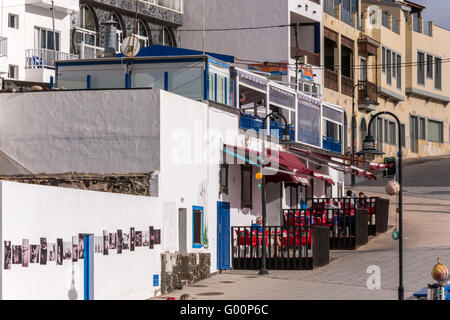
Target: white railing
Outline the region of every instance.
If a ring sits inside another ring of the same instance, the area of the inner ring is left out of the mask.
[[[0,57],[5,56],[7,56],[7,38],[5,37],[0,37]]]
[[[162,7],[173,10],[177,12],[182,13],[183,11],[183,0],[140,0],[141,2],[145,2],[149,3]]]
[[[59,51],[56,51],[48,49],[44,49],[29,49],[25,50],[26,65],[26,69],[43,68],[55,68],[55,61],[66,60],[74,60],[80,58],[76,55]]]
[[[104,48],[94,46],[86,44],[82,42],[77,44],[77,49],[79,53],[79,58],[82,59],[95,59],[103,54],[104,50]]]

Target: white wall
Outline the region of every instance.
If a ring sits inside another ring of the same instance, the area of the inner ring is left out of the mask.
[[[4,241],[11,241],[13,245],[22,245],[22,239],[29,239],[30,244],[39,244],[40,237],[46,237],[48,243],[56,243],[56,238],[61,238],[65,241],[72,241],[72,236],[82,233],[91,233],[101,237],[104,229],[112,233],[120,229],[129,234],[129,228],[134,227],[136,231],[148,230],[150,225],[159,230],[162,225],[162,205],[157,198],[127,195],[16,183],[1,181],[1,230],[0,237],[2,250],[1,259],[1,299],[67,299],[72,280],[72,271],[74,272],[75,288],[79,300],[84,298],[83,269],[83,259],[76,262],[64,260],[62,265],[56,265],[56,261],[47,261],[47,265],[30,264],[28,268],[13,263],[10,270],[3,270]],[[161,272],[161,245],[155,245],[153,250],[146,247],[136,247],[134,252],[124,249],[120,255],[112,248],[107,256],[100,253],[94,253],[94,299],[145,299],[153,296],[159,287],[153,287],[153,275]],[[165,236],[166,230],[161,230],[161,237]]]
[[[16,93],[0,95],[1,116],[0,121],[0,149],[19,164],[34,173],[62,173],[66,172],[89,173],[144,173],[159,169],[159,136],[160,132],[159,125],[159,90],[145,90],[89,91]]]

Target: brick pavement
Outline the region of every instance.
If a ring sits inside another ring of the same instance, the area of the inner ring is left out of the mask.
[[[298,271],[270,270],[269,276],[257,277],[257,271],[235,270],[215,276],[191,286],[187,286],[168,295],[179,298],[182,294],[187,293],[197,300],[210,299],[239,300],[244,299],[285,299],[289,300],[306,299],[323,299],[327,300],[340,299],[369,299],[373,300],[386,299],[397,299],[398,275],[398,242],[391,239],[391,232],[395,222],[395,213],[396,201],[395,197],[391,197],[391,207],[389,221],[391,227],[388,232],[371,239],[368,244],[353,251],[331,251],[330,255],[332,259],[331,263],[324,267],[309,271]],[[426,198],[404,197],[404,277],[405,297],[410,298],[413,293],[432,282],[431,269],[439,256],[443,263],[450,267],[450,201]],[[381,275],[381,289],[368,289],[366,283],[369,276],[366,272],[369,265],[376,265],[380,267]],[[167,297],[158,297],[155,299],[164,299]],[[201,295],[211,293],[215,295]]]

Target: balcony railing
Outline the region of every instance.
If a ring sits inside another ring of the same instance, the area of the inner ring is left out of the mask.
[[[166,8],[176,11],[181,13],[183,10],[183,0],[140,0],[141,2],[145,2],[153,4]]]
[[[341,153],[342,151],[342,145],[341,141],[338,140],[330,137],[324,136],[323,137],[323,149],[337,153]]]
[[[80,59],[95,59],[99,56],[103,54],[104,50],[104,48],[102,48],[86,44],[82,42],[77,44],[77,49],[80,55]]]
[[[352,91],[353,91],[354,84],[353,83],[353,79],[345,76],[343,75],[341,75],[341,93],[343,94],[351,97],[353,95]]]
[[[334,0],[324,0],[324,12],[331,16],[335,17],[335,7]]]
[[[7,40],[9,40],[5,37],[0,37],[0,57],[7,56]]]
[[[262,128],[263,122],[263,118],[255,116],[248,114],[241,114],[240,119],[240,128],[247,130],[252,129],[258,133]],[[283,133],[285,129],[285,125],[275,121],[271,120],[270,123],[270,135],[281,139]],[[291,141],[295,141],[295,132],[294,127],[288,125],[288,128],[291,139]]]
[[[315,53],[301,48],[299,48],[299,56],[307,56],[307,63],[312,65],[315,66],[320,66],[320,54]],[[294,59],[295,59],[296,53],[296,47],[291,47],[291,58]]]
[[[325,77],[324,76],[325,87],[327,88],[336,91],[338,91],[338,75],[336,71],[328,70],[330,69],[325,69],[325,73],[324,71]]]
[[[78,59],[78,56],[73,54],[57,51],[46,49],[28,49],[25,51],[26,65],[26,69],[43,68],[55,68],[55,61],[69,60],[73,60]]]
[[[368,95],[370,101],[374,103],[378,102],[377,101],[377,94],[378,96],[377,89],[377,85],[374,83],[365,80],[363,81],[359,81],[359,86],[358,99],[363,101],[367,94],[367,97]]]

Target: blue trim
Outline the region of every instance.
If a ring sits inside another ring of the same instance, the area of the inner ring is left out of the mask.
[[[57,89],[58,87],[58,64],[56,64],[55,67],[55,85]]]
[[[168,72],[165,72],[164,75],[164,90],[169,91],[169,79]]]
[[[89,259],[89,235],[84,235],[84,300],[90,300],[90,280]]]
[[[230,217],[230,202],[222,202],[218,201],[217,204],[217,265],[217,269],[226,270],[230,269]]]
[[[320,23],[315,23],[314,26],[314,52],[318,54],[320,54],[320,50],[321,34],[321,30]]]
[[[206,61],[205,63],[204,76],[204,100],[208,100],[209,98],[209,65]]]
[[[91,89],[91,75],[87,75],[87,89]]]
[[[234,106],[235,108],[239,108],[239,100],[237,96],[236,97],[237,93],[237,83],[235,79],[234,84],[234,88],[233,86],[234,94]],[[231,82],[231,79],[230,80]]]
[[[126,73],[125,76],[125,88],[131,88],[131,77],[129,73]]]
[[[52,90],[54,86],[54,77],[52,76],[50,76],[50,80],[49,89]]]
[[[228,78],[224,78],[224,84],[225,94],[224,98],[226,106],[228,104],[227,101],[227,97],[228,99],[227,95],[227,91],[228,87],[227,89]]]
[[[118,64],[122,64],[122,62],[119,58],[118,60],[110,60],[104,61],[106,60],[85,61],[67,62],[63,61],[57,62],[56,66],[64,66],[99,65],[105,65]],[[196,62],[205,60],[202,58],[191,58],[181,59],[177,58],[179,59],[153,59],[133,60],[133,64],[153,63],[184,62]]]
[[[218,77],[216,73],[214,75],[214,85],[215,83],[214,90],[214,101],[218,102],[217,101],[217,81]]]
[[[210,58],[209,56],[208,58],[208,63],[212,63],[218,65],[216,66],[223,67],[229,69],[230,69],[231,66],[228,64],[222,62],[218,60]]]
[[[195,248],[201,248],[203,247],[203,227],[204,212],[204,208],[200,206],[193,206],[192,209],[192,247]],[[194,211],[197,210],[201,210],[202,214],[202,223],[201,228],[202,232],[201,237],[201,241],[202,243],[198,244],[195,244],[194,241]]]

